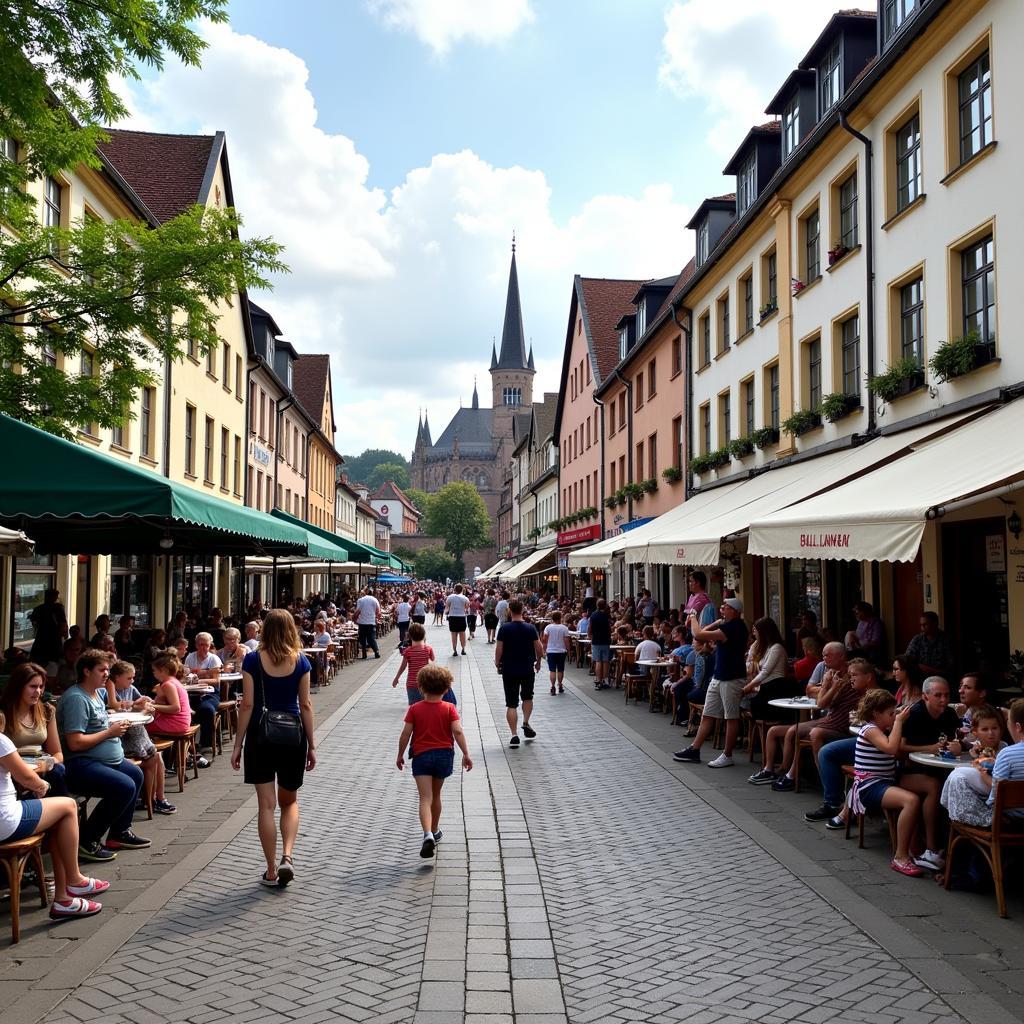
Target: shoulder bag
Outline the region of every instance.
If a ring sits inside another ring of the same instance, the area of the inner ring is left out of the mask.
[[[294,712],[268,709],[266,705],[265,682],[261,657],[256,653],[260,684],[262,712],[258,732],[261,742],[274,746],[287,747],[298,747],[304,740],[304,730],[300,716]]]

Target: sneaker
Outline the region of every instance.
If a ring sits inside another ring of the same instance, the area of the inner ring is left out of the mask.
[[[523,725],[523,732],[524,736],[528,739],[532,739],[536,737],[536,732],[529,724],[525,723]]]
[[[427,859],[433,857],[435,852],[436,842],[431,835],[424,838],[420,852],[420,858]]]
[[[735,763],[733,757],[723,753],[714,759],[708,762],[708,767],[713,768],[721,768],[734,766]]]
[[[461,652],[461,655],[464,656],[468,653],[466,651],[464,648]]]
[[[700,763],[700,752],[692,746],[673,754],[673,760],[678,762],[693,763]]]
[[[206,757],[199,755],[194,761],[190,754],[186,762],[186,769],[192,769],[195,765],[200,769],[204,769],[210,767],[210,762]]]
[[[117,854],[103,845],[98,840],[90,844],[80,844],[78,849],[79,861],[100,862],[109,862],[116,858]]]
[[[375,659],[380,659],[381,657],[380,653],[376,653],[375,655]]]
[[[891,868],[895,871],[910,877],[921,877],[925,872],[922,867],[918,866],[916,862],[919,858],[915,858],[913,862],[900,863],[895,858],[891,860]]]
[[[825,827],[830,830],[841,830],[845,831],[846,827],[846,821],[840,816],[837,815],[827,820]]]
[[[153,804],[153,809],[155,813],[166,815],[174,815],[177,811],[176,806],[163,799],[154,799]]]
[[[934,872],[938,872],[943,870],[945,866],[945,861],[943,855],[938,852],[930,850],[926,850],[919,856],[913,858],[914,864],[923,869]]]
[[[151,840],[137,836],[130,828],[115,836],[109,836],[106,844],[109,848],[114,850],[123,849],[143,849],[151,847]]]
[[[513,735],[509,742],[509,746],[513,748],[518,748],[520,745],[520,739],[518,735]]]
[[[809,823],[826,822],[837,815],[839,809],[824,801],[819,807],[811,811],[805,813],[804,820]]]
[[[443,833],[442,829],[437,831],[433,832],[433,836],[435,845],[439,843],[443,837]]]
[[[789,792],[795,790],[795,784],[794,780],[784,775],[777,778],[771,785],[772,791],[779,792]]]
[[[765,785],[773,783],[777,777],[775,772],[767,768],[763,768],[747,778],[748,783],[755,785]]]

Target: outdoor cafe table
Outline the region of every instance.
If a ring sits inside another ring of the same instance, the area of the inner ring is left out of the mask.
[[[777,698],[773,699],[768,702],[769,706],[787,710],[796,711],[800,713],[800,720],[803,721],[803,713],[808,713],[818,709],[817,703],[814,698],[806,697],[798,697],[794,698]]]
[[[954,758],[944,758],[938,755],[921,752],[914,752],[909,755],[909,760],[917,764],[949,771],[957,767],[971,763],[971,757],[962,755]]]
[[[325,685],[329,685],[327,675],[328,667],[327,657],[328,651],[326,647],[318,646],[316,647],[308,647],[302,648],[302,652],[308,656],[312,656],[318,659],[320,667],[317,677],[317,686],[311,688],[314,690],[318,689],[321,682]]]
[[[651,673],[651,684],[649,687],[649,706],[652,712],[655,708],[655,697],[656,689],[661,679],[661,670],[667,668],[671,663],[671,659],[640,659],[636,663],[659,671]]]
[[[233,673],[222,672],[219,677],[221,696],[220,698],[223,703],[229,699],[230,683],[241,682],[244,675],[240,672],[231,672]]]

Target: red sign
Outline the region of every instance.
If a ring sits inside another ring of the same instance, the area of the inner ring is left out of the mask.
[[[600,539],[601,529],[600,525],[593,525],[572,530],[565,531],[558,533],[556,541],[558,546],[570,546],[585,541],[596,540]]]
[[[385,516],[388,516],[389,508],[387,504],[383,504],[380,509],[380,513]]]

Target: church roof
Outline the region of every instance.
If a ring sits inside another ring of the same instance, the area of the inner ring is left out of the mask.
[[[493,409],[488,408],[460,408],[453,417],[433,447],[433,452],[453,450],[456,438],[461,452],[471,454],[475,448],[489,451],[493,447],[492,422]]]
[[[529,369],[522,318],[514,244],[513,249],[510,270],[500,351],[496,362],[492,362],[492,369]]]

